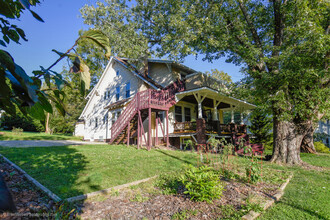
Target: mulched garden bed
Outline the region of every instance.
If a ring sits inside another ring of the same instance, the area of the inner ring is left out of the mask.
[[[116,192],[111,195],[105,195],[100,198],[91,199],[86,201],[82,205],[82,212],[81,217],[84,219],[141,219],[145,218],[150,219],[172,219],[178,216],[185,216],[190,219],[217,219],[231,216],[235,212],[247,207],[241,205],[246,204],[247,198],[252,202],[258,202],[261,198],[273,196],[280,185],[260,183],[253,185],[234,181],[222,180],[226,184],[222,199],[214,200],[212,204],[205,202],[197,202],[191,201],[185,194],[177,195],[162,195],[157,188],[144,190],[143,188],[127,189]]]
[[[12,195],[15,204],[17,209],[17,213],[0,213],[0,219],[30,219],[34,217],[37,218],[43,218],[47,219],[48,214],[46,213],[51,213],[54,207],[54,202],[44,193],[37,188],[24,177],[23,174],[18,171],[13,167],[1,158],[0,159],[0,171]]]

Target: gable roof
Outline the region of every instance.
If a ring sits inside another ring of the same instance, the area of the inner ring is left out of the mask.
[[[114,59],[115,59],[132,73],[136,76],[142,80],[147,84],[157,90],[162,89],[162,86],[161,86],[153,80],[153,79],[146,75],[140,73],[134,65],[129,63],[123,59],[122,58],[114,57]]]
[[[80,116],[79,117],[80,120],[85,113],[87,109],[90,104],[91,100],[90,98],[96,93],[98,92],[98,89],[104,78],[109,68],[111,63],[116,62],[120,64],[125,67],[128,71],[141,80],[153,88],[157,90],[161,89],[161,87],[156,86],[152,81],[147,79],[141,75],[136,71],[135,70],[133,66],[133,68],[129,66],[128,67],[128,63],[126,63],[119,58],[114,57],[112,56],[109,60],[109,61],[100,78],[96,85],[94,87],[85,98],[88,99],[89,99],[84,108]]]

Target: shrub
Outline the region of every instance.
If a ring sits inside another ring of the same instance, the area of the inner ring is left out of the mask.
[[[185,194],[190,194],[191,200],[200,201],[212,202],[213,199],[216,199],[221,197],[224,188],[221,183],[218,175],[212,168],[204,166],[197,168],[191,165],[186,168],[184,173],[180,179],[185,188]]]
[[[23,129],[21,128],[17,128],[13,127],[12,129],[12,133],[16,135],[22,135],[23,131]]]
[[[18,113],[14,116],[13,116],[6,114],[1,118],[1,128],[3,128],[5,130],[11,130],[15,127],[18,128],[18,127],[23,129],[25,131],[34,131],[32,132],[40,131],[44,131],[44,127],[43,126],[39,121],[28,116],[24,116],[22,113]]]
[[[329,148],[324,145],[321,141],[317,142],[314,142],[314,146],[316,151],[320,153],[329,153]]]
[[[179,193],[179,189],[184,187],[183,186],[183,185],[179,179],[179,174],[177,173],[170,173],[168,174],[161,174],[156,183],[156,186],[163,190],[162,193],[166,195]]]
[[[246,177],[253,183],[257,183],[260,179],[261,181],[261,168],[257,161],[251,161],[251,162],[250,166],[246,167]]]

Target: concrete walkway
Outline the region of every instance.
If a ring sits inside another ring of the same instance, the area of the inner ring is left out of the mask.
[[[45,147],[58,146],[77,145],[94,145],[107,144],[103,142],[90,142],[84,141],[64,140],[10,140],[8,141],[0,141],[0,146],[7,147]]]

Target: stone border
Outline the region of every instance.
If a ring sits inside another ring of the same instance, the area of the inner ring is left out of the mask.
[[[132,186],[137,185],[141,183],[146,182],[159,176],[157,175],[155,176],[144,179],[121,185],[116,186],[106,189],[93,192],[73,197],[65,199],[65,201],[72,202],[78,201],[97,196],[101,194],[105,195],[110,193],[114,190],[118,190]],[[62,201],[62,199],[58,196],[29,175],[22,169],[14,163],[2,155],[0,153],[0,157],[1,157],[12,166],[19,171],[31,182],[38,188],[48,195],[50,198],[57,202]]]
[[[52,199],[57,202],[61,201],[62,199],[52,192],[51,191],[36,180],[25,172],[25,171],[18,166],[2,155],[0,153],[0,157],[1,157],[8,163],[23,174],[23,176],[24,176],[37,187],[43,191],[45,193]]]
[[[109,194],[114,190],[118,190],[126,188],[132,186],[137,185],[141,183],[146,182],[157,177],[159,175],[156,175],[156,176],[132,182],[121,185],[116,186],[106,189],[93,192],[77,196],[65,199],[66,201],[70,202],[74,202],[94,197],[100,195],[105,195]]]
[[[276,192],[276,194],[269,199],[264,200],[261,204],[261,208],[262,206],[263,210],[265,210],[267,209],[280,199],[284,194],[284,190],[292,178],[293,176],[293,174],[291,174],[288,178],[285,183],[284,182]],[[252,210],[247,214],[241,217],[243,218],[240,219],[249,220],[253,220],[257,218],[257,217],[261,215],[261,213],[257,212],[256,212]]]

